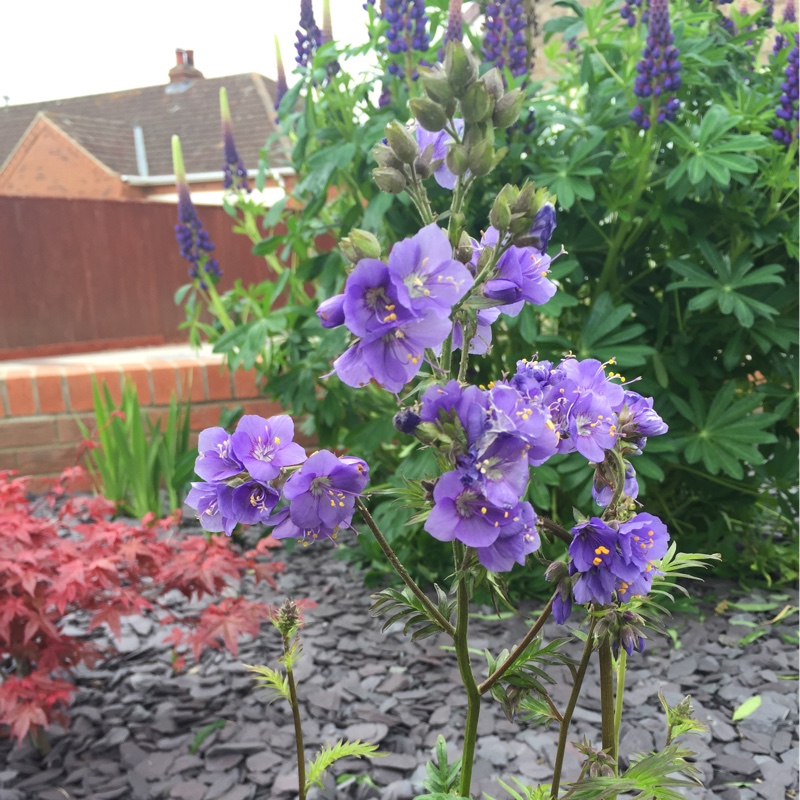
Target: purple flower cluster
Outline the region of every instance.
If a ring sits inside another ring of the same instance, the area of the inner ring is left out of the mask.
[[[794,23],[796,20],[796,13],[794,0],[787,0],[782,18],[782,23]],[[778,55],[784,48],[788,46],[789,42],[788,38],[779,31],[775,39],[773,47],[773,55]]]
[[[427,31],[428,21],[424,0],[385,0],[383,15],[384,20],[388,23],[386,34],[388,52],[394,56],[401,55],[412,50],[427,52],[430,45],[430,39]],[[388,67],[389,73],[399,78],[403,78],[405,73],[401,61],[392,60]],[[416,79],[418,75],[414,74],[411,78]]]
[[[764,0],[763,7],[764,12],[757,22],[757,26],[762,28],[769,29],[774,27],[774,0]]]
[[[343,294],[331,298],[318,308],[317,313],[324,327],[333,328],[344,324],[357,340],[334,364],[334,371],[345,384],[356,387],[364,386],[372,380],[389,391],[397,393],[418,373],[425,359],[425,349],[439,349],[451,331],[449,315],[453,305],[461,299],[473,283],[473,277],[466,267],[452,258],[452,250],[445,232],[435,224],[430,224],[414,236],[398,243],[393,247],[387,263],[376,259],[366,258],[359,261],[346,281]]]
[[[307,67],[312,63],[314,52],[322,45],[322,33],[316,24],[313,11],[312,0],[301,0],[299,28],[296,34],[297,40],[295,46],[297,52],[296,61],[301,67]]]
[[[650,98],[656,110],[656,123],[674,119],[680,104],[677,98],[667,96],[679,89],[681,84],[680,71],[681,65],[678,48],[674,46],[674,36],[671,29],[669,14],[668,0],[651,0],[649,12],[648,33],[641,61],[637,65],[637,75],[634,86],[634,94],[638,97],[644,99]],[[651,114],[639,103],[630,113],[631,119],[645,130],[651,126]]]
[[[636,10],[641,8],[642,0],[623,0],[620,10],[620,16],[625,20],[628,27],[634,27],[637,21],[637,14]]]
[[[526,396],[507,382],[497,383],[487,390],[472,386],[463,388],[454,380],[445,385],[429,387],[423,395],[418,417],[421,422],[452,434],[456,430],[450,455],[454,468],[440,477],[433,490],[433,508],[425,524],[425,530],[440,541],[456,540],[475,549],[479,560],[487,569],[498,572],[510,570],[514,563],[524,563],[526,555],[538,549],[540,542],[536,527],[536,515],[531,505],[523,500],[527,487],[530,464],[541,464],[557,451],[558,440],[546,407],[537,399]]]
[[[173,168],[175,173],[178,198],[178,222],[174,228],[181,257],[190,262],[189,274],[192,279],[208,276],[216,279],[222,274],[217,261],[209,255],[214,251],[214,246],[198,216],[190,195],[179,137],[173,135],[172,142]]]
[[[654,563],[666,554],[670,536],[662,520],[647,513],[640,513],[627,521],[609,524],[597,517],[582,522],[572,529],[573,540],[568,550],[572,560],[569,569],[570,577],[561,583],[565,586],[572,584],[572,593],[561,592],[553,606],[554,619],[561,624],[570,616],[573,600],[580,604],[594,603],[602,605],[610,603],[614,597],[620,602],[628,602],[633,596],[646,595],[650,590],[656,571]]]
[[[795,45],[788,54],[784,81],[781,85],[780,105],[775,112],[780,121],[779,125],[773,132],[773,137],[788,148],[797,134],[798,106],[798,34],[794,34]]]
[[[462,0],[449,0],[447,24],[444,36],[444,43],[452,41],[462,41],[463,33]]]
[[[351,456],[337,457],[328,451],[320,451],[307,458],[304,449],[293,441],[294,426],[290,417],[281,414],[267,419],[253,415],[242,416],[234,434],[230,434],[220,427],[206,429],[200,434],[195,472],[203,481],[194,483],[186,501],[189,506],[197,510],[202,527],[206,530],[231,534],[237,524],[258,524],[275,525],[275,538],[299,538],[307,542],[322,538],[335,538],[338,530],[351,524],[355,501],[368,483],[369,468],[363,460]],[[282,477],[287,467],[302,466],[287,479],[280,491],[271,483]],[[289,504],[276,511],[282,497]]]
[[[220,102],[224,156],[223,175],[223,189],[229,189],[234,187],[238,190],[249,192],[250,188],[248,184],[247,173],[242,160],[238,153],[235,142],[226,89],[220,88]]]
[[[518,315],[526,301],[536,305],[543,305],[556,293],[556,285],[547,278],[552,259],[544,253],[555,226],[555,211],[550,203],[545,205],[534,219],[530,234],[540,240],[541,248],[509,246],[497,262],[495,274],[484,285],[483,294],[486,299],[497,301],[499,311],[513,317]],[[472,266],[476,268],[481,253],[486,246],[497,247],[499,234],[495,227],[490,227],[484,234],[480,243],[473,240]]]
[[[526,29],[528,22],[523,0],[492,0],[486,4],[485,12],[483,48],[483,61],[493,67],[498,67],[502,72],[506,67],[513,76],[522,76],[529,72],[530,60],[526,38]]]

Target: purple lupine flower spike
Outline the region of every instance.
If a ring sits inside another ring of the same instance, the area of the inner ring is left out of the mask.
[[[223,187],[227,189],[234,188],[238,190],[249,192],[250,188],[248,184],[246,169],[236,147],[226,89],[224,87],[220,89],[220,106],[222,126],[223,146],[225,162],[223,166]]]
[[[443,46],[439,48],[437,55],[440,61],[444,61],[445,49],[448,42],[453,41],[461,42],[463,38],[463,27],[462,0],[449,0],[447,23],[443,40]]]
[[[796,13],[794,0],[787,0],[782,18],[782,23],[792,23],[796,21]],[[779,32],[776,36],[773,48],[773,55],[776,55],[788,45],[789,40],[783,33]]]
[[[295,47],[297,52],[296,61],[300,66],[308,67],[312,61],[314,53],[322,43],[322,34],[315,21],[312,4],[312,0],[301,0],[301,4],[299,28],[296,34],[297,40]]]
[[[498,0],[487,3],[485,13],[483,51],[484,61],[502,71],[505,67],[515,76],[527,75],[530,67],[530,60],[526,36],[528,20],[524,7],[523,0]]]
[[[386,0],[382,11],[383,17],[388,24],[386,33],[387,49],[390,54],[399,58],[390,62],[387,68],[390,74],[401,79],[405,77],[403,65],[404,53],[414,50],[425,52],[429,49],[430,41],[427,31],[428,21],[424,0]],[[382,96],[382,105],[389,102],[388,95]],[[411,77],[415,81],[418,76],[415,72]]]
[[[637,9],[641,9],[642,0],[624,0],[620,8],[620,16],[626,20],[627,27],[633,27],[637,21]]]
[[[275,35],[275,46],[277,70],[276,91],[274,107],[277,112],[281,102],[288,90],[287,78],[279,44],[278,37]]]
[[[219,278],[222,274],[217,261],[209,255],[214,251],[214,245],[210,240],[208,234],[198,216],[191,198],[186,176],[179,136],[172,136],[172,151],[178,201],[178,222],[175,227],[176,238],[180,249],[180,255],[190,263],[189,274],[194,279],[208,276]]]
[[[332,25],[332,21],[330,5],[330,0],[323,0],[323,23],[321,33],[321,44],[326,44],[333,41]],[[330,78],[341,70],[338,60],[333,60],[325,67]]]
[[[757,22],[758,27],[761,27],[767,29],[774,27],[774,0],[763,0],[763,8],[764,12]]]
[[[637,75],[634,86],[634,95],[645,100],[649,100],[650,114],[641,102],[630,113],[631,119],[644,129],[648,129],[653,122],[660,123],[673,120],[680,104],[677,98],[668,96],[679,89],[681,84],[679,53],[678,48],[674,46],[674,36],[670,26],[668,0],[651,0],[649,12],[648,33],[641,61],[637,65]],[[655,120],[651,119],[655,111]]]
[[[798,34],[794,34],[795,43],[788,56],[784,82],[781,85],[782,93],[780,97],[780,104],[775,112],[781,123],[773,131],[773,136],[777,141],[782,143],[788,148],[798,135],[798,101],[799,95],[798,88]]]

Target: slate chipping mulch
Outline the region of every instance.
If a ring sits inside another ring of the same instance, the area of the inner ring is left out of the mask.
[[[281,700],[270,705],[239,662],[274,665],[280,648],[273,627],[266,623],[260,640],[243,644],[238,661],[223,653],[206,653],[200,666],[175,677],[171,674],[168,649],[159,644],[165,632],[148,617],[125,623],[121,654],[79,676],[69,731],[52,731],[52,753],[43,761],[29,745],[14,749],[0,739],[0,800],[115,800],[220,800],[295,799],[296,787],[291,718]],[[421,792],[425,764],[438,733],[454,744],[463,728],[465,706],[453,653],[442,650],[444,636],[413,643],[397,631],[380,633],[381,623],[368,617],[369,595],[354,567],[333,557],[327,545],[294,549],[276,594],[267,587],[245,588],[247,596],[279,603],[285,594],[317,600],[303,633],[304,657],[298,669],[307,750],[345,738],[377,742],[388,756],[369,763],[358,760],[339,761],[334,774],[360,775],[368,771],[375,786],[349,777],[335,788],[331,780],[311,797],[405,800]],[[796,616],[769,628],[769,634],[744,647],[737,642],[753,629],[747,623],[765,623],[775,612],[714,614],[714,602],[697,600],[705,621],[691,615],[671,619],[680,646],[655,633],[644,655],[630,658],[621,753],[643,752],[663,744],[663,716],[656,694],[660,687],[671,704],[691,693],[697,715],[710,729],[706,735],[685,738],[694,750],[708,788],[687,790],[686,796],[698,800],[782,800],[798,796],[798,646],[782,641],[780,633],[797,634]],[[509,723],[495,702],[484,700],[472,793],[508,797],[495,780],[515,776],[530,784],[550,781],[556,733]],[[496,651],[519,640],[526,628],[521,620],[474,620],[470,645]],[[590,668],[581,707],[576,710],[573,740],[600,741],[598,675]],[[712,582],[701,591],[752,603],[768,600],[764,593],[752,592],[744,598],[734,585]],[[731,723],[732,710],[755,693],[763,698],[759,709],[739,723]],[[194,756],[188,751],[199,728],[222,719],[227,724],[206,738]],[[570,744],[566,761],[566,779],[578,775],[578,753]],[[565,705],[570,685],[561,680],[551,692],[558,707]],[[564,629],[549,622],[544,628],[547,640],[564,634]]]

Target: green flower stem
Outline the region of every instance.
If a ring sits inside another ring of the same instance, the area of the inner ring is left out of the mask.
[[[557,800],[558,796],[562,769],[569,728],[592,652],[595,626],[597,622],[596,618],[592,616],[583,654],[574,680],[573,687],[567,706],[564,712],[560,727],[553,781],[551,785],[551,800]]]
[[[305,800],[306,796],[306,788],[305,765],[304,744],[299,704],[297,699],[296,688],[292,670],[287,667],[287,681],[289,686],[290,698],[294,724],[296,745],[298,774],[298,784],[299,800]],[[284,642],[284,648],[286,651],[286,642]]]
[[[550,615],[552,610],[552,605],[557,594],[556,592],[550,599],[534,624],[517,646],[513,649],[505,662],[482,683],[477,687],[481,695],[485,694],[491,690],[492,688],[514,664],[525,649],[531,642],[541,629]]]
[[[459,579],[457,591],[457,618],[454,644],[461,678],[467,694],[467,709],[462,756],[459,795],[466,798],[470,797],[471,780],[477,736],[481,696],[472,671],[468,642],[469,606],[469,593],[465,577],[462,575]]]
[[[616,699],[614,719],[614,730],[615,752],[619,758],[619,743],[621,722],[622,718],[627,659],[627,654],[624,649],[620,649],[620,653],[618,661],[617,674]]]
[[[613,662],[611,650],[610,636],[604,635],[599,645],[598,650],[600,673],[600,689],[602,728],[602,749],[609,754],[615,763],[615,773],[617,757],[615,741],[615,726],[613,671]]]
[[[456,630],[449,620],[445,619],[435,606],[411,577],[394,552],[375,521],[363,503],[360,498],[356,498],[355,505],[367,526],[374,535],[376,540],[397,574],[420,601],[426,609],[430,617],[441,629],[452,637],[456,636]]]
[[[235,327],[235,323],[231,319],[223,305],[219,294],[216,289],[212,281],[208,281],[205,291],[209,308],[222,325],[226,332],[231,330]]]
[[[544,517],[539,516],[538,520],[542,527],[549,532],[554,534],[559,539],[568,545],[572,543],[573,537],[568,531],[553,521]]]
[[[475,334],[477,326],[477,322],[462,322],[462,352],[458,375],[458,380],[460,384],[465,382],[468,369],[470,343]]]

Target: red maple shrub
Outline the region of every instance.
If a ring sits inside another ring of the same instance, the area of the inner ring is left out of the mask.
[[[68,471],[47,499],[35,508],[25,495],[25,480],[0,471],[0,729],[6,728],[20,742],[29,732],[35,739],[53,722],[65,723],[68,704],[75,687],[69,677],[78,664],[92,665],[105,654],[92,639],[64,632],[64,617],[76,613],[89,632],[105,624],[117,638],[121,636],[121,618],[158,608],[165,594],[176,589],[189,599],[217,598],[202,610],[179,618],[172,612],[162,616],[161,622],[176,625],[165,640],[177,648],[187,646],[196,660],[206,648],[226,647],[235,655],[241,634],[258,635],[261,622],[273,613],[274,607],[237,596],[218,600],[224,589],[237,588],[245,573],[274,586],[273,576],[284,565],[262,559],[278,543],[267,536],[254,550],[239,554],[227,537],[181,534],[176,516],[160,520],[146,518],[137,526],[111,518],[115,505],[99,497],[69,496],[68,488],[75,471]],[[184,658],[175,653],[174,666],[180,670]]]

